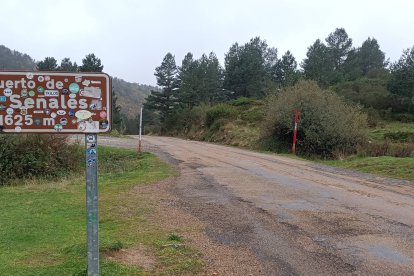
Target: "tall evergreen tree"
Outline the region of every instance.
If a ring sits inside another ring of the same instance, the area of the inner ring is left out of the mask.
[[[369,38],[364,41],[362,45],[358,50],[358,54],[360,66],[363,75],[367,75],[371,70],[377,70],[384,69],[386,65],[385,56],[384,52],[381,51],[378,42],[375,38]]]
[[[86,55],[84,59],[82,60],[82,64],[79,68],[79,71],[84,72],[102,72],[102,71],[104,67],[101,63],[101,60],[95,56],[96,55],[92,53],[87,55]]]
[[[47,57],[42,61],[37,62],[37,70],[40,71],[54,71],[58,70],[57,60],[53,57]]]
[[[177,105],[177,90],[178,86],[177,77],[177,68],[174,57],[171,53],[167,53],[162,62],[160,66],[155,69],[155,75],[157,79],[157,84],[161,87],[162,91],[151,91],[151,94],[147,98],[147,100],[145,104],[145,108],[153,109],[159,112],[160,116],[160,120],[164,128],[165,121],[169,115]],[[163,129],[160,131],[163,132]]]
[[[198,61],[194,60],[191,52],[187,53],[182,62],[182,66],[178,68],[177,86],[178,84],[179,88],[177,96],[179,102],[182,106],[190,109],[196,105],[200,103],[200,98],[198,94],[199,84],[198,70],[199,71]]]
[[[309,47],[306,56],[301,65],[303,69],[305,78],[317,81],[320,86],[325,87],[329,86],[335,82],[337,78],[335,72],[335,65],[334,61],[331,57],[331,53],[327,46],[325,46],[321,40],[317,39],[314,44]]]
[[[295,84],[299,78],[299,73],[297,69],[297,63],[294,57],[290,52],[291,51],[287,51],[282,57],[281,59],[277,61],[273,68],[273,80],[278,84],[283,87],[291,86]]]
[[[236,43],[230,47],[229,51],[225,57],[225,67],[224,88],[233,92],[233,97],[255,97],[259,98],[264,96],[269,91],[268,82],[271,78],[271,73],[269,69],[274,61],[274,55],[275,49],[269,49],[266,41],[260,39],[260,37],[255,37],[243,46],[240,46]]]
[[[206,92],[208,96],[207,101],[211,103],[221,102],[227,100],[228,96],[229,96],[223,88],[223,70],[221,66],[217,57],[214,52],[211,52],[208,57],[206,70],[205,75],[205,82]]]
[[[349,53],[352,49],[352,39],[348,37],[348,35],[344,28],[337,28],[332,34],[331,32],[327,38],[326,37],[327,46],[331,53],[331,58],[332,56],[335,66],[334,70],[340,71],[342,65],[345,61]]]
[[[410,112],[414,111],[414,46],[410,49],[404,50],[402,55],[398,61],[391,65],[391,78],[388,85],[388,88],[393,95],[395,100],[398,104],[394,105],[397,112]]]
[[[78,71],[78,66],[75,61],[73,64],[70,59],[71,58],[63,58],[60,65],[58,69],[59,71],[74,72]]]
[[[116,92],[114,88],[112,88],[112,128],[117,130],[121,133],[123,133],[125,128],[124,123],[123,117],[121,113],[121,108],[117,103],[118,98],[117,97]]]

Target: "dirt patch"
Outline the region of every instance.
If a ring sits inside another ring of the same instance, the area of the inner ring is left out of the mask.
[[[154,203],[155,210],[152,214],[152,219],[156,220],[164,230],[180,235],[183,239],[184,244],[199,253],[200,257],[205,265],[205,269],[199,275],[265,275],[259,262],[249,249],[242,246],[236,247],[219,243],[210,238],[206,233],[207,225],[190,213],[192,211],[184,209],[180,199],[169,191],[180,180],[179,176],[156,184],[148,186],[137,186],[131,192],[139,194]]]
[[[147,250],[143,245],[134,248],[122,249],[115,251],[108,251],[104,253],[105,258],[111,261],[117,261],[123,264],[130,266],[137,266],[141,268],[146,271],[150,271],[154,269],[157,262],[155,257],[150,254],[148,248]]]

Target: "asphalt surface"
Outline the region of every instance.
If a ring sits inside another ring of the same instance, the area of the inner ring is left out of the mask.
[[[144,136],[142,144],[144,150],[153,152],[174,166],[180,173],[170,188],[170,192],[180,198],[180,207],[207,224],[206,233],[213,242],[232,247],[247,248],[261,264],[262,268],[256,275],[414,275],[414,183],[377,177],[329,167],[276,155],[259,153],[235,148],[173,138]],[[99,144],[137,149],[137,140],[99,137]]]

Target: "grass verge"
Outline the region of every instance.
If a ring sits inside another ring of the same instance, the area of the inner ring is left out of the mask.
[[[82,173],[56,181],[33,181],[16,186],[0,187],[0,259],[0,275],[86,275],[86,235],[85,180]],[[167,165],[149,153],[139,155],[133,150],[99,147],[99,187],[101,275],[149,275],[142,266],[123,263],[116,259],[104,257],[109,253],[138,247],[142,248],[156,260],[148,273],[167,274],[193,274],[201,269],[201,264],[195,252],[185,246],[175,247],[171,245],[170,234],[162,229],[154,214],[155,203],[139,195],[134,189],[137,185],[147,185],[161,180],[174,174]]]
[[[381,176],[394,178],[408,180],[414,182],[414,158],[402,158],[386,156],[382,156],[378,157],[353,157],[343,160],[336,160],[322,161],[322,163],[333,166],[351,169],[363,172]]]

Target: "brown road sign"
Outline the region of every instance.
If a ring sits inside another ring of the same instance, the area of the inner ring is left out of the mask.
[[[109,132],[111,128],[111,121],[112,89],[111,78],[105,73],[61,72],[8,72],[0,71],[0,131],[6,133],[98,133]]]

